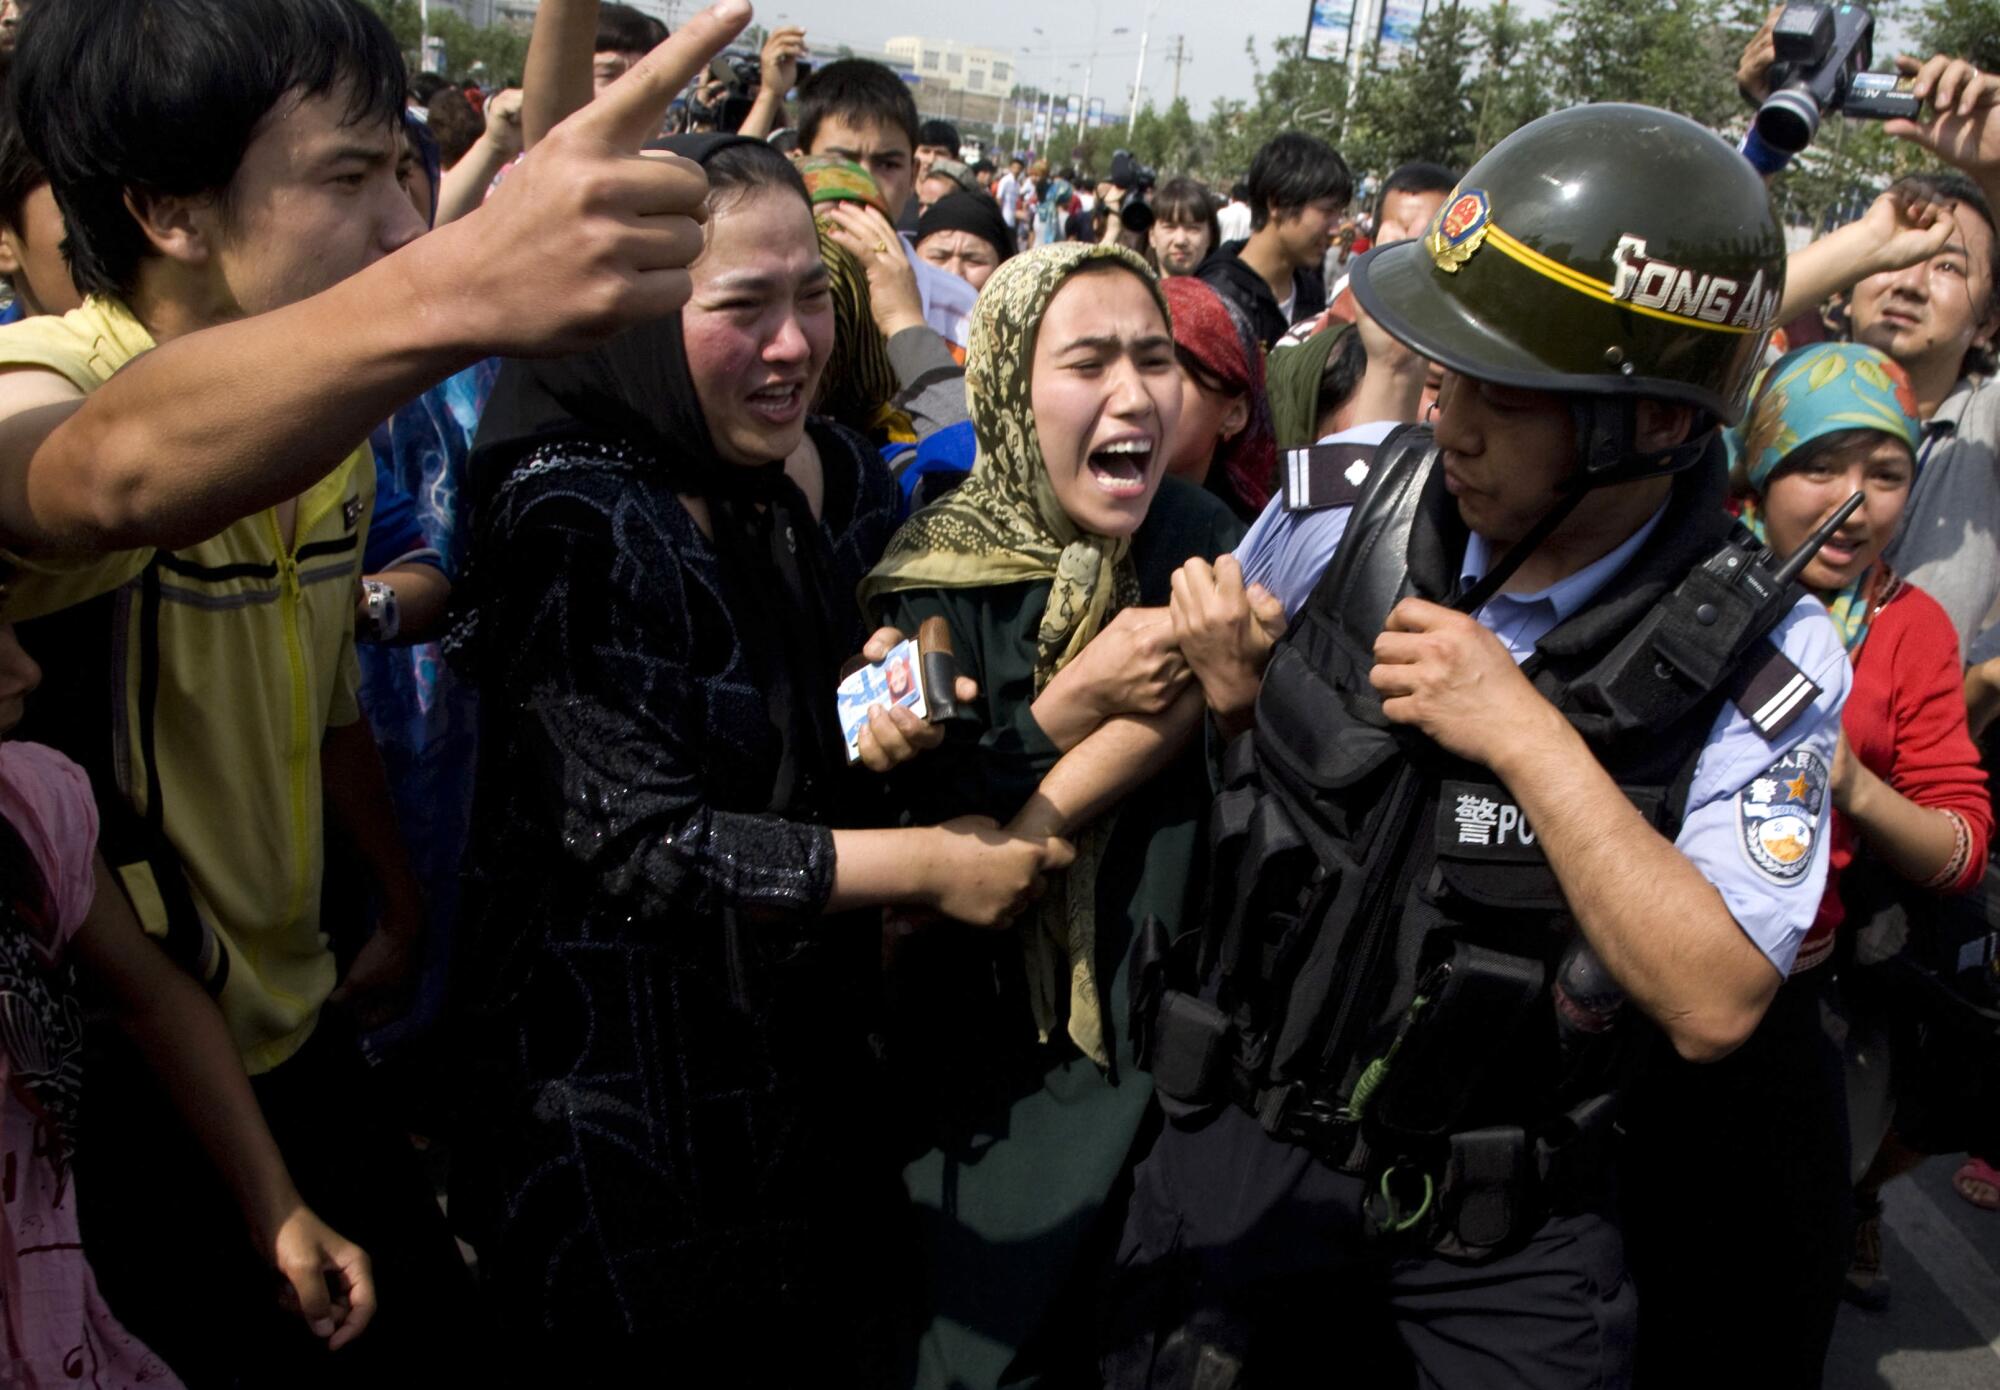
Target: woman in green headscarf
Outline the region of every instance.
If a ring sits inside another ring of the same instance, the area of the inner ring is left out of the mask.
[[[1013,818],[1060,756],[1110,719],[1159,714],[1191,690],[1166,609],[1175,568],[1231,549],[1242,529],[1225,505],[1204,490],[1163,475],[1181,394],[1168,310],[1144,261],[1117,246],[1063,243],[1012,258],[987,281],[974,314],[966,380],[979,454],[966,484],[907,523],[861,590],[865,607],[888,622],[945,618],[965,672],[980,683],[979,725],[958,731],[901,785],[911,814],[922,820],[944,809]],[[1125,1032],[1126,955],[1136,928],[1149,914],[1177,930],[1208,788],[1198,749],[1168,761],[1120,811],[1078,834],[1078,864],[1009,935],[946,927],[898,939],[891,975],[901,1050],[933,1145],[906,1170],[930,1256],[931,1320],[919,1353],[923,1385],[1027,1384],[1090,1365],[1089,1264],[1117,1227],[1101,1218],[1151,1098]]]

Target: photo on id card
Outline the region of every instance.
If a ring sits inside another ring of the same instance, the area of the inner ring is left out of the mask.
[[[923,720],[929,716],[920,677],[918,640],[908,639],[895,646],[881,663],[861,667],[841,681],[837,689],[837,712],[850,763],[859,760],[858,739],[871,711],[878,706],[903,705]]]

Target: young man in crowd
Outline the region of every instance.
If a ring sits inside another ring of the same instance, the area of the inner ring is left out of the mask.
[[[1228,200],[1217,210],[1218,221],[1222,242],[1246,240],[1252,231],[1252,216],[1247,182],[1240,179],[1231,185]]]
[[[888,208],[901,209],[913,199],[919,126],[915,102],[906,84],[884,65],[861,59],[842,59],[815,71],[798,87],[797,118],[801,149],[806,156],[833,155],[861,165],[872,174]],[[949,342],[962,348],[969,343],[968,322],[976,294],[966,282],[923,261],[885,217],[864,208],[870,223],[879,220],[878,236],[883,247],[899,243],[916,276],[924,320]]]
[[[1008,227],[1014,232],[1018,240],[1022,234],[1019,218],[1022,183],[1025,165],[1023,159],[1017,154],[1009,158],[1006,172],[1000,175],[993,188],[994,196],[1000,207],[1003,219]]]
[[[1246,240],[1225,242],[1211,253],[1196,273],[1244,312],[1266,348],[1275,345],[1293,323],[1318,316],[1327,306],[1321,266],[1333,232],[1354,191],[1351,173],[1338,153],[1321,140],[1298,132],[1288,132],[1276,136],[1257,152],[1247,183],[1253,229]]]
[[[1886,556],[1898,572],[1938,600],[1951,617],[1967,653],[1991,621],[2000,593],[2000,538],[1992,520],[2000,515],[2000,388],[1992,384],[1990,355],[2000,331],[2000,77],[1978,71],[1969,61],[1938,55],[1924,62],[1902,57],[1897,62],[1926,106],[1924,120],[1889,120],[1884,131],[1930,151],[1951,169],[1914,174],[1897,181],[1864,217],[1801,248],[1788,262],[1785,302],[1792,313],[1848,290],[1851,336],[1888,354],[1908,371],[1926,432],[1917,476],[1897,539]],[[1747,95],[1762,99],[1770,56],[1767,38],[1753,41],[1737,73]],[[1926,204],[1938,215],[1919,225],[1909,210]],[[1919,243],[1927,253],[1913,264],[1903,249]]]
[[[1443,200],[1457,184],[1457,174],[1441,165],[1428,162],[1410,162],[1396,168],[1384,182],[1376,202],[1374,245],[1383,245],[1424,235]],[[1297,325],[1286,337],[1300,341],[1327,326],[1355,322],[1356,312],[1347,274],[1342,275],[1330,285],[1327,311],[1320,321]],[[1357,257],[1367,248],[1356,250]]]
[[[1723,547],[1730,533],[1717,422],[1738,418],[1769,327],[1785,248],[1762,183],[1725,142],[1678,116],[1611,104],[1547,116],[1505,139],[1470,172],[1452,215],[1423,240],[1383,248],[1356,264],[1354,288],[1372,323],[1448,371],[1434,429],[1315,459],[1226,561],[1175,576],[1175,631],[1221,725],[1256,730],[1231,748],[1215,816],[1214,918],[1170,958],[1147,1049],[1169,1120],[1135,1174],[1103,1377],[1114,1387],[1306,1383],[1325,1374],[1330,1346],[1354,1383],[1602,1388],[1629,1384],[1636,1315],[1610,1173],[1621,1056],[1651,1028],[1695,1062],[1725,1056],[1758,1028],[1820,906],[1846,654],[1823,608],[1781,590],[1721,642],[1663,632],[1629,656],[1622,640]],[[1734,286],[1722,318],[1629,312],[1639,277],[1618,275],[1618,236],[1675,274]],[[1705,190],[1698,202],[1662,191],[1641,154],[1667,159]],[[1291,623],[1257,621],[1249,580],[1278,601]],[[1783,698],[1752,696],[1774,678]]]
[[[896,220],[898,231],[913,238],[922,213],[942,192],[925,197],[924,180],[937,160],[959,161],[961,140],[958,130],[947,121],[934,119],[924,121],[918,130],[914,156],[916,194],[902,205]]]
[[[599,10],[597,35],[592,64],[593,94],[600,95],[668,37],[668,27],[661,21],[626,4],[606,3]]]
[[[354,584],[373,477],[362,443],[371,427],[433,382],[485,356],[569,351],[684,303],[706,181],[687,163],[638,155],[675,92],[749,19],[741,0],[718,6],[558,131],[486,207],[429,237],[397,178],[404,70],[382,23],[354,0],[280,0],[224,10],[192,0],[78,0],[36,8],[24,28],[13,79],[27,145],[48,171],[84,307],[0,329],[0,545],[9,580],[4,619],[30,619],[49,679],[31,717],[92,772],[104,825],[101,847],[145,927],[216,995],[286,1161],[308,1200],[374,1256],[384,1308],[368,1335],[330,1366],[350,1383],[399,1383],[466,1372],[466,1276],[407,1143],[387,1121],[352,1036],[326,1009],[337,971],[319,921],[321,795],[380,863],[399,854],[379,768],[352,703]],[[272,1309],[265,1270],[227,1238],[231,1208],[142,1070],[109,1050],[93,1066],[84,1236],[102,1288],[117,1314],[193,1383],[318,1384],[330,1365]],[[341,985],[357,1001],[394,990],[417,905],[397,893]],[[177,39],[169,55],[148,39],[166,6]]]

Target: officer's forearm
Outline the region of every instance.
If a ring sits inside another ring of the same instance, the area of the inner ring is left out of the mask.
[[[1516,741],[1504,763],[1494,767],[1534,828],[1582,932],[1634,1004],[1660,1025],[1681,1055],[1693,1061],[1717,1061],[1742,1043],[1753,1032],[1782,979],[1735,921],[1718,891],[1675,846],[1647,823],[1566,722],[1555,716],[1537,736]]]

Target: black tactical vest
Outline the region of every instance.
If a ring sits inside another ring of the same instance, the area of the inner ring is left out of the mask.
[[[1272,657],[1257,703],[1255,728],[1229,747],[1211,825],[1214,903],[1198,939],[1175,943],[1173,963],[1152,977],[1181,991],[1142,978],[1135,1030],[1169,1111],[1184,1114],[1228,1098],[1248,1108],[1273,1135],[1305,1144],[1328,1163],[1381,1182],[1383,1226],[1422,1225],[1440,1250],[1476,1255],[1526,1236],[1560,1197],[1562,1160],[1580,1131],[1602,1131],[1640,1020],[1628,1005],[1615,1027],[1583,1044],[1561,1038],[1549,981],[1575,933],[1560,886],[1511,796],[1488,769],[1452,757],[1416,731],[1388,724],[1366,678],[1387,612],[1405,595],[1452,602],[1467,538],[1426,432],[1406,430],[1378,452],[1334,560]],[[1592,705],[1593,678],[1634,626],[1731,537],[1719,456],[1677,477],[1665,515],[1637,554],[1586,606],[1544,636],[1522,670],[1583,735],[1601,763],[1660,834],[1675,837],[1694,765],[1722,705],[1780,655],[1761,639],[1726,663],[1710,689],[1677,691],[1658,727],[1629,728]]]

